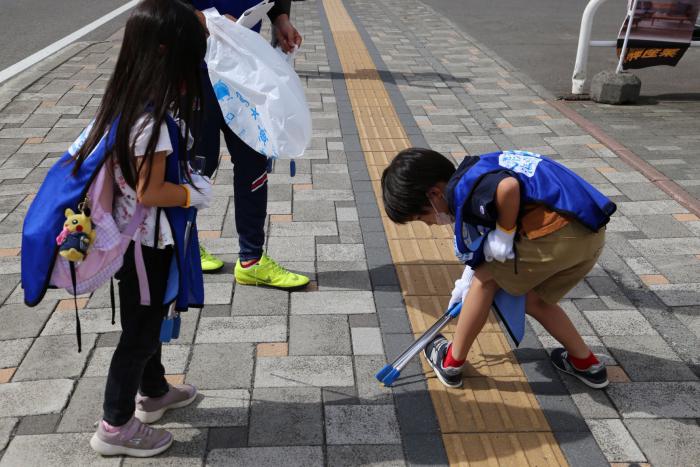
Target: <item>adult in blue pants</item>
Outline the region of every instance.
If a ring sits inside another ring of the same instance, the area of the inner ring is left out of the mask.
[[[222,132],[234,167],[233,179],[236,226],[239,238],[240,254],[233,273],[238,283],[248,285],[263,285],[286,289],[291,289],[307,286],[309,277],[287,271],[264,253],[267,188],[267,159],[252,149],[233,133],[225,123],[206,70],[202,68],[202,115],[195,153],[206,157],[205,175],[211,176],[219,164],[220,132]],[[277,0],[268,14],[273,26],[273,39],[286,52],[301,44],[301,36],[290,21],[291,0]],[[261,0],[191,0],[192,5],[200,11],[213,7],[221,14],[233,19],[237,18],[247,9],[257,4]],[[224,263],[201,248],[202,270],[211,271],[222,268]],[[261,26],[260,22],[252,29],[259,33]]]

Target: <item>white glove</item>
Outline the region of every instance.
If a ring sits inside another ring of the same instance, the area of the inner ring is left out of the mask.
[[[199,210],[206,209],[210,205],[212,194],[212,186],[209,178],[194,173],[191,174],[192,184],[183,185],[189,192],[190,207],[194,207]]]
[[[468,292],[474,275],[474,271],[470,266],[466,266],[463,273],[462,277],[455,282],[455,286],[452,292],[451,297],[448,307],[449,309],[455,304],[463,300]]]
[[[510,231],[505,230],[501,226],[497,224],[496,229],[492,230],[488,235],[485,242],[484,249],[485,259],[489,262],[495,260],[500,262],[504,262],[508,259],[513,259],[515,256],[513,250],[513,246],[516,229],[514,228]]]

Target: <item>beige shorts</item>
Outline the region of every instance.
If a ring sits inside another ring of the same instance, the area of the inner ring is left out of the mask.
[[[494,261],[485,264],[499,286],[512,295],[522,295],[530,291],[536,292],[541,299],[550,304],[555,304],[577,285],[594,266],[603,249],[605,238],[605,227],[594,233],[576,221],[572,221],[561,229],[543,237],[532,240],[522,237],[515,244],[517,255],[517,274],[514,267],[514,260],[509,260],[504,263]]]

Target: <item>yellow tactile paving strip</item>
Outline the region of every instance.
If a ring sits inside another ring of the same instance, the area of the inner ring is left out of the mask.
[[[428,375],[428,386],[439,421],[450,463],[458,466],[551,465],[568,465],[528,383],[495,319],[491,316],[470,352],[462,390],[448,390],[437,380],[423,361],[424,369]],[[379,181],[382,172],[396,152],[411,145],[368,50],[341,0],[322,0],[343,69],[361,143],[379,207],[383,213]],[[444,227],[429,228],[422,224],[396,226],[383,216],[384,226],[405,299],[413,331],[418,335],[433,323],[442,313],[448,301],[453,282],[463,269],[453,257],[450,230]],[[451,325],[445,331],[449,336],[455,328]]]

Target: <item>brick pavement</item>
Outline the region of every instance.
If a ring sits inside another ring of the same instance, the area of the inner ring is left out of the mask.
[[[324,9],[318,1],[294,2],[296,23],[306,40],[297,62],[314,120],[314,139],[305,159],[297,163],[297,176],[290,180],[285,164],[278,164],[270,178],[268,253],[290,267],[313,276],[309,291],[290,293],[230,285],[236,246],[230,183],[231,167],[224,156],[216,181],[216,200],[200,222],[205,245],[228,262],[224,274],[206,276],[207,302],[202,312],[188,312],[183,323],[183,336],[163,352],[172,381],[194,381],[204,396],[191,408],[170,414],[162,423],[174,431],[178,444],[154,463],[166,465],[328,465],[444,463],[446,458],[435,415],[419,365],[412,365],[405,386],[389,391],[374,384],[372,374],[419,330],[417,318],[439,311],[438,297],[401,298],[402,264],[431,261],[425,242],[390,251],[372,189],[371,178],[357,135],[363,119],[354,114]],[[349,1],[345,4],[387,88],[389,99],[410,141],[449,153],[457,160],[463,155],[513,147],[538,151],[561,160],[618,202],[620,210],[608,229],[608,245],[596,269],[562,304],[596,351],[603,353],[611,369],[611,388],[594,392],[553,372],[543,351],[554,344],[534,322],[526,342],[511,355],[500,344],[487,354],[521,368],[569,464],[574,465],[648,461],[654,465],[689,465],[698,458],[698,352],[700,221],[553,108],[495,56],[416,0]],[[21,219],[48,167],[76,136],[94,112],[116,56],[118,35],[107,42],[75,46],[76,56],[26,75],[26,85],[0,89],[0,100],[9,102],[0,112],[0,390],[0,465],[112,465],[140,463],[132,460],[98,458],[86,444],[99,413],[107,362],[119,332],[109,323],[108,292],[99,291],[83,300],[84,353],[75,353],[71,307],[65,294],[51,291],[41,306],[27,310],[18,287]],[[450,461],[505,461],[512,455],[532,453],[531,448],[478,451],[485,442],[478,428],[461,453],[449,447]],[[465,413],[453,421],[460,429],[469,424]],[[440,419],[442,434],[455,429]]]

